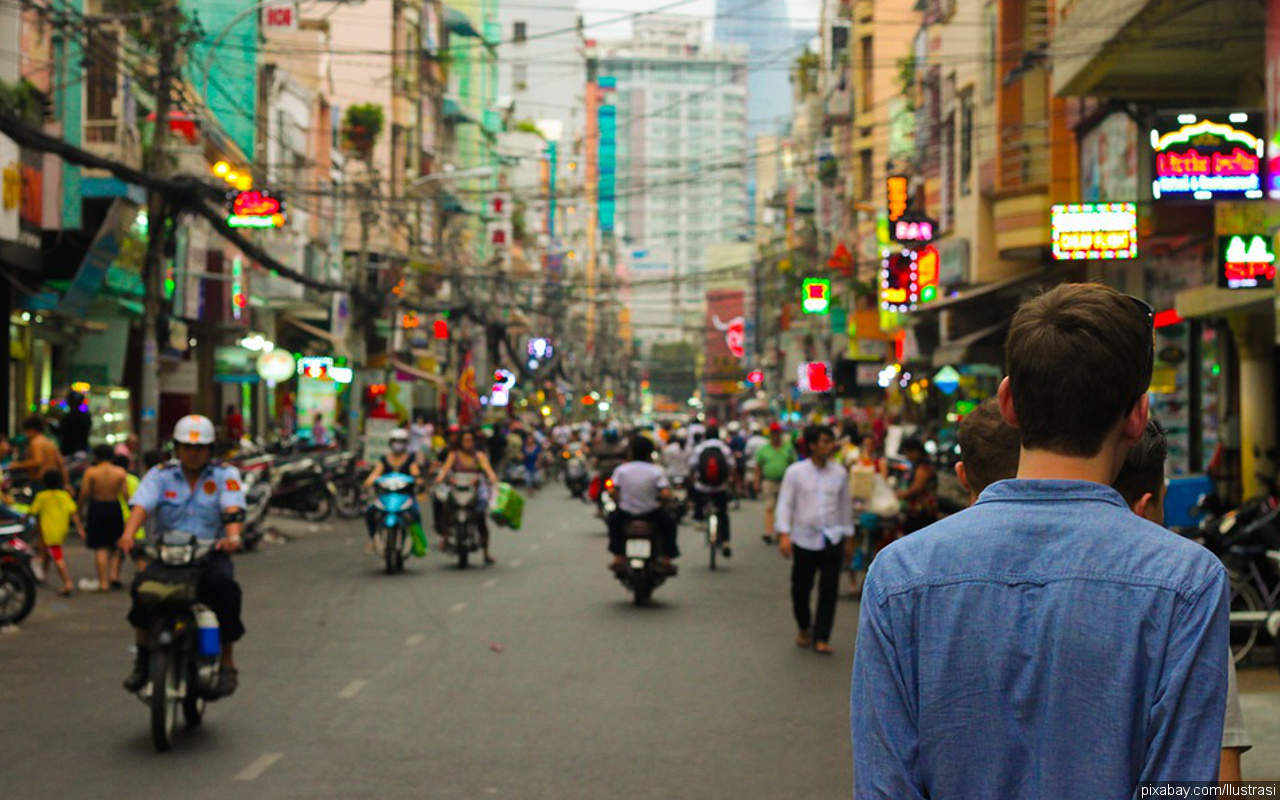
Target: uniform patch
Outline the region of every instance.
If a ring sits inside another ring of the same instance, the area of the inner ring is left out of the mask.
[[[176,499],[178,495],[176,491],[166,490],[164,493],[164,497],[167,499]]]
[[[236,492],[240,490],[240,485],[237,480],[231,479],[226,480],[226,487],[228,491]]]
[[[207,480],[203,485],[204,492],[211,495],[216,493],[217,489],[216,483],[212,480]]]

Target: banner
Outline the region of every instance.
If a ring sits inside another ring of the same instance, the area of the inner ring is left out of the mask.
[[[706,292],[707,308],[705,350],[707,360],[704,369],[704,393],[709,396],[729,396],[737,394],[740,382],[744,377],[742,361],[746,350],[745,291],[741,289],[718,289]]]

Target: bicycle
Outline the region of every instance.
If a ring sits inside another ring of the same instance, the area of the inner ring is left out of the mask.
[[[720,535],[721,526],[728,531],[728,498],[725,499],[724,510],[720,509],[719,505],[711,495],[704,498],[704,509],[707,504],[711,506],[710,513],[705,518],[702,524],[705,526],[706,540],[709,550],[709,569],[716,570],[717,555],[723,545]]]

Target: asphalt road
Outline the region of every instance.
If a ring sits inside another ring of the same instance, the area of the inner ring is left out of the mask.
[[[529,502],[524,531],[495,531],[496,566],[460,570],[436,551],[399,576],[384,576],[363,549],[364,531],[357,523],[280,523],[289,540],[237,558],[249,633],[237,651],[242,683],[237,695],[210,707],[203,727],[180,735],[174,751],[159,756],[151,749],[145,708],[118,686],[130,664],[124,596],[79,594],[68,601],[43,592],[37,610],[19,632],[0,636],[0,745],[6,797],[371,798],[834,798],[850,796],[848,691],[857,605],[843,598],[836,619],[835,655],[827,658],[793,646],[785,561],[759,541],[759,505],[750,503],[732,516],[739,545],[728,564],[711,573],[695,530],[682,528],[681,574],[657,590],[652,608],[637,608],[607,569],[603,525],[555,486]],[[84,552],[75,550],[72,565],[79,577],[90,573]]]

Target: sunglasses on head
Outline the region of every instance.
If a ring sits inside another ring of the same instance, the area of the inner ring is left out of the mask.
[[[1124,295],[1134,306],[1136,311],[1141,315],[1151,334],[1151,346],[1147,351],[1146,373],[1149,381],[1154,368],[1154,346],[1155,342],[1154,331],[1154,320],[1155,312],[1153,306],[1141,299],[1130,295]],[[1145,386],[1134,400],[1134,404],[1148,390]]]

